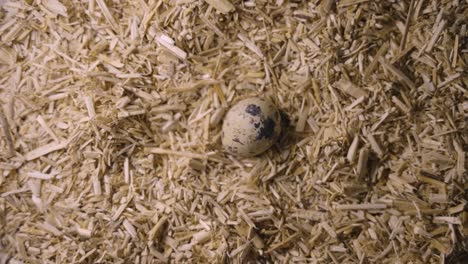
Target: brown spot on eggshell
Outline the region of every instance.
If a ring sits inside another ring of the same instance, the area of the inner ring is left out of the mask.
[[[245,144],[241,142],[238,138],[234,138],[233,141],[243,145]]]

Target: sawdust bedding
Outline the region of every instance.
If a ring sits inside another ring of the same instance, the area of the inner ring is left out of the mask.
[[[454,263],[466,253],[468,229],[466,153],[468,148],[467,37],[468,1],[461,0],[369,1],[365,0],[261,1],[215,0],[121,1],[31,0],[2,2],[0,23],[0,263],[412,263]],[[242,159],[224,153],[220,143],[220,129],[225,111],[236,101],[250,96],[269,97],[288,117],[287,131],[273,149],[256,158]]]

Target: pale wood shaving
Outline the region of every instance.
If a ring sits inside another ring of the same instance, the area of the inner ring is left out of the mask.
[[[228,0],[205,0],[206,2],[212,6],[221,13],[225,14],[235,9],[232,3]]]
[[[343,204],[339,204],[341,205],[337,205],[334,207],[338,210],[382,210],[387,208],[387,205],[385,204],[349,204],[345,205]]]
[[[173,44],[175,43],[173,39],[162,33],[157,33],[155,38],[157,42],[161,45],[166,48],[176,56],[180,58],[181,59],[185,59],[187,55],[187,53],[178,47]]]
[[[47,0],[45,1],[44,2],[44,7],[46,8],[53,13],[58,14],[63,16],[67,16],[67,9],[63,4],[56,0]]]
[[[54,142],[37,148],[33,150],[28,152],[24,155],[25,159],[29,161],[32,160],[36,159],[40,157],[48,154],[52,152],[60,150],[66,148],[68,142],[64,141],[60,142]]]
[[[107,21],[110,25],[112,29],[118,33],[119,33],[120,29],[120,28],[118,24],[110,12],[109,9],[104,0],[95,0],[102,12]],[[94,2],[93,0],[92,2]]]
[[[13,156],[14,156],[15,150],[13,140],[11,134],[9,125],[7,120],[4,114],[0,110],[0,126],[1,124],[3,134],[5,138],[6,144],[8,149],[6,151],[7,154],[6,157],[9,158]]]

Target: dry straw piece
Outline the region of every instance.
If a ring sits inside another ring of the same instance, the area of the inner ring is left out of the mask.
[[[467,30],[468,4],[462,0],[365,1],[361,0],[266,1],[210,0],[89,1],[57,0],[0,1],[0,263],[326,263],[441,263],[461,259],[468,243],[467,179],[468,121]],[[221,126],[225,112],[237,101],[253,96],[269,97],[289,118],[289,128],[276,145],[260,157],[244,159],[225,154],[221,146]]]

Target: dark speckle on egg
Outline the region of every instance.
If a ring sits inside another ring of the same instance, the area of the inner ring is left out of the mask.
[[[256,129],[260,127],[260,122],[259,124],[258,122],[254,124],[254,126]]]
[[[233,141],[238,143],[242,145],[243,145],[245,144],[241,142],[238,138],[234,138]]]
[[[267,139],[269,139],[273,137],[275,130],[275,124],[274,120],[269,117],[267,119],[263,121],[262,125],[260,128],[258,133],[256,137],[256,140]]]
[[[246,110],[245,111],[250,114],[250,115],[255,116],[259,115],[261,112],[261,108],[258,106],[254,104],[249,104],[246,108]]]

